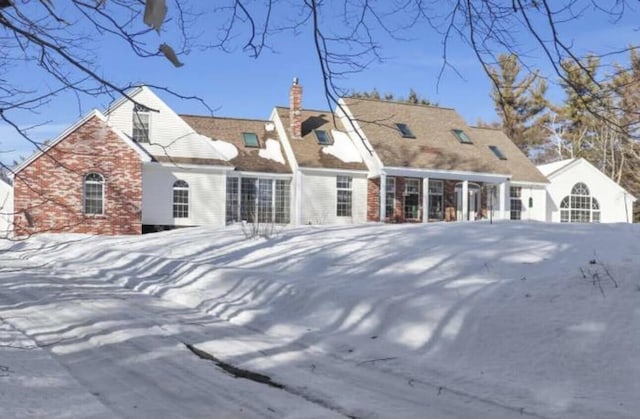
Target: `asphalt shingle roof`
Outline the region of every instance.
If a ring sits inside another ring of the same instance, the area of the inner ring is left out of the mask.
[[[469,127],[454,109],[386,101],[346,98],[344,102],[385,166],[422,169],[461,171],[496,174],[511,174],[513,181],[548,182],[535,166],[501,130]],[[404,138],[396,126],[397,122],[406,124],[416,138]],[[472,144],[462,144],[451,131],[462,129],[471,140]],[[499,160],[489,148],[489,144],[499,146],[508,160]]]

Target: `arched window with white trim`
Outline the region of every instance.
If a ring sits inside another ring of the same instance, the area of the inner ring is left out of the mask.
[[[562,199],[560,206],[560,222],[582,223],[600,222],[600,208],[598,200],[590,195],[590,191],[586,184],[579,182],[572,187],[571,194]]]
[[[83,200],[84,213],[88,215],[100,215],[104,214],[104,183],[105,185],[104,177],[98,173],[90,173],[84,176],[83,195],[84,193]]]
[[[182,180],[176,180],[173,185],[173,218],[189,218],[189,186],[187,182]]]

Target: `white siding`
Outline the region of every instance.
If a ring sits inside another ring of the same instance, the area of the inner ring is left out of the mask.
[[[630,195],[609,178],[593,166],[584,160],[580,160],[577,164],[572,165],[565,170],[561,170],[556,174],[549,177],[551,183],[547,189],[549,195],[548,212],[548,221],[560,222],[560,204],[563,198],[569,195],[574,185],[580,181],[589,187],[590,195],[598,200],[600,207],[600,215],[602,223],[625,222],[631,222],[633,201]]]
[[[510,186],[517,186],[521,187],[521,197],[522,205],[521,220],[532,221],[546,221],[547,199],[547,195],[545,187],[540,185],[534,185],[522,183],[516,183],[512,182]],[[532,206],[529,208],[530,201],[530,197]]]
[[[143,165],[142,223],[149,225],[168,225],[187,226],[192,225],[225,226],[225,205],[226,177],[224,171],[214,172],[203,169],[190,169],[154,164]],[[185,180],[189,185],[189,218],[173,219],[173,183],[177,180]]]
[[[13,188],[2,180],[0,180],[0,238],[9,236],[12,231],[13,210]]]
[[[334,172],[320,173],[321,172],[307,173],[302,172],[300,177],[301,183],[301,194],[300,205],[301,209],[300,220],[301,224],[345,224],[366,223],[367,198],[367,179],[366,174],[358,174]],[[337,198],[336,178],[339,175],[352,176],[352,217],[336,216]]]
[[[153,110],[150,114],[149,133],[151,144],[140,143],[150,154],[158,156],[167,155],[177,157],[191,157],[217,159],[224,159],[205,138],[199,135],[181,118],[148,88],[142,88],[140,92],[133,96],[135,100]],[[123,132],[128,136],[132,136],[133,114],[134,104],[130,101],[124,101],[105,113],[109,124]]]

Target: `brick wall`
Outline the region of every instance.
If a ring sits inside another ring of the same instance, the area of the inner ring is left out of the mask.
[[[380,178],[375,179],[368,179],[367,194],[367,221],[380,221]]]
[[[18,173],[14,181],[14,207],[16,214],[16,233],[21,236],[39,232],[67,232],[97,234],[141,234],[142,165],[137,153],[126,144],[99,118],[93,117]],[[84,176],[92,171],[104,176],[104,215],[83,215],[83,186]]]

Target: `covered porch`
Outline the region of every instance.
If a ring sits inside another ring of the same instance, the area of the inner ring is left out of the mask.
[[[506,175],[464,172],[423,170],[400,168],[386,168],[378,177],[369,179],[369,221],[381,221],[393,223],[409,223],[447,221],[471,221],[483,219],[510,219],[510,177]]]

